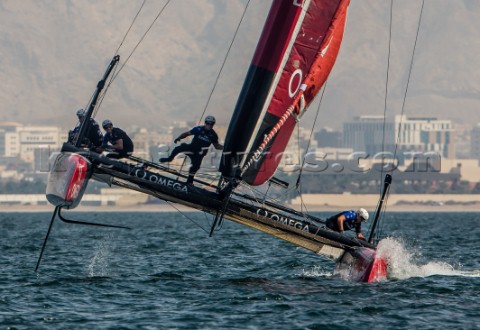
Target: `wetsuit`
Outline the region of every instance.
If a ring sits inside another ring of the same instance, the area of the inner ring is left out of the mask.
[[[189,157],[191,161],[187,183],[193,183],[194,176],[200,167],[203,159],[205,155],[206,155],[211,144],[215,144],[218,143],[218,136],[216,132],[212,129],[209,130],[205,129],[205,126],[197,126],[190,130],[189,133],[194,136],[190,144],[183,143],[179,146],[175,147],[169,157],[160,159],[161,162],[169,162],[173,160],[176,155],[183,153]]]
[[[134,147],[133,143],[129,136],[121,129],[114,126],[111,133],[107,132],[103,139],[103,146],[109,149],[108,143],[115,145],[118,140],[123,139],[123,149],[121,150],[116,149],[106,157],[119,159],[124,158],[129,156],[133,153]]]
[[[103,135],[98,124],[94,119],[90,118],[87,124],[87,128],[85,132],[85,135],[81,143],[81,144],[86,146],[90,149],[93,150],[98,147],[101,147],[103,140]],[[81,124],[82,123],[78,123],[74,129],[69,132],[69,143],[75,143],[76,137],[80,130]]]

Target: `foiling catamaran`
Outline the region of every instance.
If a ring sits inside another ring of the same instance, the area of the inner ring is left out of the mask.
[[[229,125],[220,166],[220,179],[215,186],[200,180],[195,180],[195,186],[187,185],[184,180],[185,175],[166,166],[132,156],[126,161],[113,159],[81,147],[87,127],[82,125],[74,144],[65,143],[60,152],[55,158],[49,174],[46,195],[48,200],[55,208],[36,266],[37,272],[54,221],[57,216],[64,222],[111,227],[122,227],[114,225],[85,222],[66,219],[60,211],[75,208],[79,203],[90,179],[141,192],[168,202],[180,204],[211,214],[215,217],[210,234],[226,219],[248,226],[292,243],[335,261],[338,267],[348,271],[352,280],[370,282],[385,279],[387,275],[386,260],[376,255],[376,230],[381,212],[391,181],[391,176],[387,174],[373,222],[366,240],[361,240],[338,233],[326,228],[324,220],[310,214],[290,208],[278,202],[264,198],[260,199],[238,191],[239,184],[258,186],[267,182],[287,186],[288,184],[273,177],[288,142],[297,123],[325,82],[335,62],[343,36],[349,0],[274,0],[272,5]],[[87,122],[94,112],[96,104],[108,78],[119,61],[119,55],[115,55],[97,86],[86,113]]]

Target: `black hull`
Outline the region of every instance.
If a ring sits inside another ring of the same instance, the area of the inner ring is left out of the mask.
[[[217,191],[198,186],[192,187],[172,176],[179,174],[160,165],[154,164],[156,168],[152,170],[140,163],[136,164],[131,164],[105,157],[96,153],[79,149],[71,145],[65,144],[61,152],[76,153],[80,154],[92,162],[93,178],[102,181],[122,187],[142,192],[163,200],[183,205],[215,215],[221,212],[224,218],[253,228],[285,240],[331,259],[338,260],[347,251],[355,247],[367,247],[375,250],[375,246],[364,241],[342,235],[325,228],[322,220],[310,215],[302,213],[279,204],[268,202],[260,202],[250,197],[233,193],[228,199]]]

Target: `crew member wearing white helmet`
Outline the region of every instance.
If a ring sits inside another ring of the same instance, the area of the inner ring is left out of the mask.
[[[103,139],[103,135],[101,131],[97,122],[91,117],[87,123],[87,127],[83,138],[81,144],[82,147],[87,147],[92,150],[96,150],[97,148],[101,147]],[[75,128],[69,132],[68,143],[75,144],[77,136],[80,130],[80,128],[86,117],[85,116],[86,113],[84,109],[80,109],[76,112],[77,118],[78,116],[79,121]]]
[[[331,229],[340,233],[343,234],[345,230],[351,230],[355,229],[356,234],[359,239],[365,240],[365,239],[361,231],[361,224],[367,221],[369,217],[368,212],[363,208],[361,208],[356,211],[351,210],[340,213],[331,217],[326,220],[326,226]]]
[[[118,159],[128,157],[132,154],[134,149],[134,145],[130,137],[121,129],[117,127],[114,127],[112,121],[107,119],[102,122],[102,126],[106,132],[103,139],[102,150],[106,150],[111,152],[106,157]]]
[[[176,143],[185,138],[192,135],[194,136],[190,144],[183,143],[179,146],[175,147],[169,157],[159,159],[160,162],[169,162],[173,160],[175,156],[181,153],[185,153],[190,158],[191,162],[187,184],[193,184],[194,177],[199,168],[204,157],[207,153],[209,148],[212,144],[216,149],[221,150],[223,149],[223,145],[219,144],[217,133],[214,131],[213,127],[216,121],[213,116],[210,115],[205,117],[205,125],[195,127],[188,131],[181,134],[173,141]]]

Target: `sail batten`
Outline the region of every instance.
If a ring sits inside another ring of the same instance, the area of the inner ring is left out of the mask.
[[[278,124],[287,113],[290,106],[294,104],[295,108],[294,112],[298,113],[298,94],[302,85],[307,85],[304,95],[306,108],[310,104],[330,73],[337,56],[343,35],[349,0],[322,0],[288,1],[274,0],[254,56],[249,72],[262,73],[264,75],[248,75],[235,109],[227,135],[220,170],[225,177],[241,176],[250,185],[260,185],[273,176],[296,124],[296,119],[288,115],[284,118],[280,129],[272,136],[271,131],[277,129]],[[251,163],[251,159],[261,145],[263,153]],[[272,29],[280,28],[280,32],[275,34]],[[265,143],[265,136],[269,136],[269,142]],[[316,66],[312,75],[312,65]],[[243,171],[239,171],[244,164]]]

